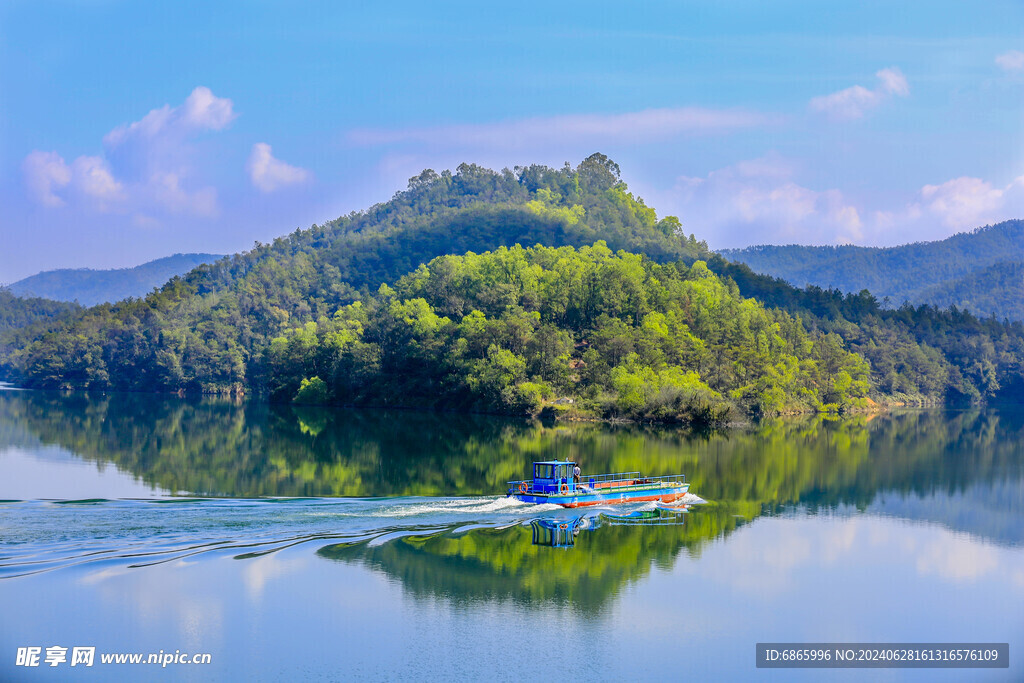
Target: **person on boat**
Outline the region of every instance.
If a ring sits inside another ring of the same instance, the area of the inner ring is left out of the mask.
[[[581,469],[578,463],[574,465],[573,473],[573,477],[575,485],[579,485],[581,480]]]

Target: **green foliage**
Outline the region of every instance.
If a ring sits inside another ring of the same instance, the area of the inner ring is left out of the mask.
[[[570,207],[560,206],[561,196],[545,188],[539,188],[536,193],[536,199],[526,202],[525,207],[539,216],[571,226],[578,224],[585,214],[583,205],[575,204]]]
[[[312,405],[323,404],[328,401],[328,388],[326,383],[318,377],[305,378],[301,381],[300,386],[293,399],[293,403]]]
[[[341,404],[422,406],[507,412],[533,412],[559,396],[575,397],[579,412],[630,419],[721,422],[727,415],[856,409],[873,400],[910,402],[979,401],[1024,391],[1024,327],[925,306],[885,309],[868,291],[849,295],[813,287],[800,290],[714,256],[672,216],[661,219],[624,185],[615,162],[595,153],[574,168],[522,167],[495,172],[469,163],[439,174],[427,168],[389,201],[195,269],[146,297],[97,307],[23,328],[0,344],[0,364],[24,385],[36,387],[268,394],[273,400],[291,402],[306,378],[320,377],[327,387],[327,401]],[[612,374],[619,367],[642,383],[632,399],[621,399]],[[548,245],[525,250],[514,245]]]
[[[8,289],[0,288],[0,379],[9,379],[13,368],[2,360],[22,348],[41,335],[52,326],[62,327],[83,310],[78,305],[39,298],[16,297]]]
[[[978,319],[966,312],[955,309],[945,311],[926,305],[916,307],[906,304],[897,309],[884,309],[868,291],[846,295],[837,290],[825,290],[812,285],[800,291],[780,280],[754,274],[747,265],[730,263],[717,256],[708,261],[715,272],[734,281],[743,294],[794,313],[815,334],[837,334],[846,349],[856,352],[868,362],[871,395],[877,400],[892,400],[919,405],[945,402],[977,402],[992,398],[1024,399],[1024,324]],[[850,376],[856,382],[861,376],[851,370]]]
[[[695,258],[709,254],[704,242],[665,232],[640,221],[635,205],[616,203],[606,191],[614,184],[623,190],[614,163],[596,154],[575,169],[534,166],[496,172],[471,164],[461,164],[455,172],[425,170],[389,202],[256,246],[253,250],[199,267],[144,298],[94,307],[56,328],[29,332],[0,356],[0,361],[28,386],[142,390],[232,392],[267,388],[279,394],[263,374],[275,340],[308,323],[331,318],[336,311],[442,254],[482,251],[516,243],[584,246],[593,242],[599,233],[613,248],[630,248],[667,260]],[[64,356],[69,347],[56,337],[75,336],[89,349],[89,356],[106,371],[65,376],[49,371],[73,363]],[[304,356],[302,361],[315,366],[324,359]],[[290,397],[298,388],[298,379],[282,394]],[[375,361],[367,356],[360,368]]]
[[[955,307],[962,310],[969,310],[981,316],[990,316],[1024,322],[1024,259],[1016,262],[1000,262],[972,272],[961,278],[949,280],[922,290],[915,296],[916,300],[929,303],[941,308]]]
[[[812,410],[832,401],[851,409],[868,394],[866,362],[844,350],[838,336],[811,337],[788,315],[739,296],[735,288],[711,273],[703,263],[660,265],[624,250],[614,254],[602,241],[583,249],[516,246],[479,254],[439,257],[359,303],[343,308],[333,316],[288,331],[272,341],[261,371],[274,398],[285,399],[311,374],[327,378],[328,394],[336,402],[375,405],[431,406],[511,413],[537,413],[552,396],[568,396],[588,405],[601,416],[720,425],[736,407],[759,414],[797,405]],[[774,367],[802,367],[804,371],[779,382]],[[768,405],[757,390],[770,382],[777,395]]]
[[[724,422],[728,416],[729,406],[721,403],[721,396],[701,380],[698,372],[685,370],[678,366],[668,366],[660,371],[642,364],[638,355],[634,353],[628,356],[625,363],[612,369],[610,374],[611,384],[616,393],[614,409],[621,414],[646,420],[671,421],[677,420],[683,415],[687,415],[691,421],[703,424],[718,424]]]
[[[80,306],[42,298],[33,298],[17,296],[5,288],[0,288],[0,335],[9,331],[28,327],[38,322],[54,319],[80,310]]]

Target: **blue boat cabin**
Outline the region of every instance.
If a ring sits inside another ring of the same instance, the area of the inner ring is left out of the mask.
[[[539,493],[560,493],[563,483],[568,491],[574,491],[576,487],[574,482],[573,471],[576,463],[568,461],[545,461],[534,463],[532,492]]]

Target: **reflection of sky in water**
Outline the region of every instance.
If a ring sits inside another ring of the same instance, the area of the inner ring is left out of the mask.
[[[430,420],[376,421],[371,417],[330,425],[315,438],[295,430],[291,411],[247,414],[241,407],[140,398],[72,402],[29,392],[14,402],[6,392],[10,420],[0,420],[0,499],[160,498],[164,496],[118,466],[168,485],[209,480],[238,497],[251,490],[274,495],[306,495],[304,486],[288,484],[318,463],[338,469],[340,481],[362,481],[359,496],[414,487],[426,475],[452,472],[421,497],[294,500],[116,501],[99,504],[0,503],[0,578],[51,565],[56,571],[0,580],[0,602],[7,617],[0,619],[0,681],[22,679],[12,667],[14,647],[95,645],[102,651],[209,651],[213,667],[149,672],[128,668],[75,671],[84,680],[466,679],[521,680],[532,676],[528,661],[553,662],[563,650],[575,662],[567,669],[544,669],[538,678],[592,680],[716,678],[722,680],[1024,680],[1024,659],[1009,671],[755,671],[753,661],[757,641],[1010,641],[1012,662],[1024,647],[1024,499],[1019,417],[984,414],[938,419],[912,414],[845,431],[834,425],[693,444],[638,432],[565,432],[566,442],[542,436],[546,455],[577,447],[591,462],[623,453],[630,468],[652,458],[666,467],[683,457],[745,515],[756,519],[737,528],[708,525],[708,541],[684,548],[648,529],[598,550],[586,542],[604,530],[587,530],[572,550],[545,548],[543,560],[576,558],[598,590],[588,610],[539,590],[519,597],[520,581],[546,588],[542,562],[498,569],[475,560],[506,541],[474,544],[474,531],[458,536],[463,553],[451,557],[422,550],[328,558],[316,552],[341,540],[385,534],[367,546],[380,551],[409,530],[516,524],[532,515],[572,513],[518,509],[505,498],[437,497],[457,492],[491,492],[522,470],[531,453],[502,454],[533,443],[534,432],[474,422],[446,432],[424,452],[421,439],[403,437],[440,428]],[[690,512],[687,525],[712,519],[710,506]],[[60,671],[35,670],[30,678],[60,678]],[[223,446],[236,426],[242,437]],[[457,571],[463,582],[440,580]],[[585,583],[567,570],[571,586]],[[506,468],[492,478],[493,461]]]
[[[1002,481],[973,482],[962,490],[950,492],[933,492],[924,496],[891,492],[880,492],[866,510],[870,512],[906,519],[936,522],[955,530],[967,531],[1001,543],[1024,545],[1024,478],[1010,477]]]
[[[212,652],[215,665],[198,673],[178,668],[173,675],[196,681],[222,677],[252,680],[355,678],[429,680],[442,678],[520,680],[527,662],[541,651],[566,650],[577,663],[556,677],[567,680],[620,680],[641,677],[791,680],[1020,680],[1024,675],[1021,659],[1013,659],[1024,639],[1024,548],[1000,545],[939,526],[867,514],[795,514],[761,518],[704,546],[697,556],[681,553],[673,563],[621,588],[600,615],[580,613],[554,600],[525,606],[512,601],[412,595],[396,577],[360,564],[325,561],[315,555],[315,541],[252,559],[235,560],[236,549],[139,569],[89,565],[0,582],[6,611],[23,616],[0,624],[0,641],[5,648],[21,643],[95,644],[102,649],[147,651],[172,648]],[[754,646],[757,641],[908,642],[1010,641],[1011,671],[880,670],[853,672],[754,671]],[[133,680],[137,672],[109,669],[86,672],[86,680],[120,675]],[[0,675],[12,673],[4,657]]]
[[[622,618],[638,625],[633,631],[637,648],[685,612],[691,625],[678,632],[682,638],[710,640],[706,674],[715,672],[716,640],[727,644],[725,657],[738,659],[734,670],[739,676],[752,659],[754,642],[951,642],[982,641],[1011,642],[1011,653],[1024,639],[1024,549],[1007,548],[936,526],[867,515],[843,516],[800,516],[762,518],[707,547],[696,561],[679,561],[670,572],[656,573],[621,599]],[[975,680],[1019,680],[1024,669],[1018,659],[1013,676],[1005,672],[963,672],[880,670],[847,675],[846,680]],[[790,671],[761,672],[758,677],[781,680],[816,677],[812,674]],[[842,678],[841,672],[818,672],[832,678]]]
[[[108,498],[148,498],[167,494],[142,482],[133,475],[121,471],[114,465],[109,463],[85,461],[59,447],[38,446],[28,450],[16,446],[0,450],[0,499],[15,500],[49,499],[76,500],[101,497]]]

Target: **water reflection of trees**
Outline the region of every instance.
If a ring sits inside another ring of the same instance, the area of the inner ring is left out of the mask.
[[[519,525],[501,529],[476,529],[462,533],[447,531],[400,537],[375,546],[367,542],[329,545],[317,551],[320,556],[333,560],[360,563],[399,579],[406,590],[418,597],[439,597],[459,602],[483,600],[509,600],[525,605],[558,602],[586,612],[596,612],[625,586],[644,578],[653,568],[670,569],[681,552],[695,556],[709,539],[720,537],[735,529],[741,520],[728,505],[712,505],[688,516],[683,524],[656,526],[642,525],[634,526],[599,523],[596,529],[585,530],[576,537],[573,549],[553,548],[533,543],[531,527]]]
[[[325,558],[364,563],[399,579],[412,594],[470,600],[560,601],[592,611],[655,567],[671,567],[680,553],[697,554],[709,542],[727,535],[739,525],[779,506],[798,503],[812,507],[851,504],[863,507],[894,492],[932,496],[946,520],[933,510],[918,512],[943,523],[953,518],[982,534],[993,519],[974,519],[948,509],[957,505],[976,512],[977,497],[1024,480],[1024,412],[1003,410],[919,411],[842,419],[774,420],[749,430],[697,435],[670,430],[588,424],[545,424],[469,415],[334,410],[125,394],[92,397],[35,392],[0,392],[0,448],[37,442],[58,445],[89,461],[112,463],[157,487],[200,495],[249,496],[301,496],[470,495],[503,493],[506,481],[523,476],[532,460],[566,458],[581,462],[586,471],[686,472],[692,491],[713,502],[691,513],[682,527],[601,527],[578,537],[571,551],[532,545],[529,526],[409,536],[379,544],[335,544],[318,551]],[[1000,497],[1013,509],[999,512],[1019,517],[1024,499],[1018,494]]]
[[[670,430],[590,424],[544,424],[479,416],[412,412],[351,411],[124,394],[95,397],[37,392],[0,393],[0,434],[30,432],[45,444],[56,444],[88,460],[114,464],[155,486],[183,493],[239,497],[290,496],[474,495],[503,493],[506,481],[522,477],[533,459],[568,458],[580,461],[586,471],[642,471],[654,474],[680,472],[688,475],[692,490],[707,499],[756,506],[801,502],[815,505],[868,504],[880,490],[925,493],[962,490],[970,484],[1021,475],[1022,413],[975,410],[960,412],[915,412],[843,419],[774,420],[754,429],[698,436]]]

